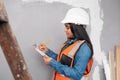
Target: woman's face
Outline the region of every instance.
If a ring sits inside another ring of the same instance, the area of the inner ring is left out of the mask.
[[[65,23],[65,30],[64,30],[66,33],[67,38],[73,38],[74,36],[70,28],[70,25],[67,23]]]

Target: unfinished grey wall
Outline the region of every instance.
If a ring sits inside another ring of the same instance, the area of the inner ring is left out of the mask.
[[[51,43],[47,46],[49,47],[56,52],[59,52],[59,49],[61,45],[66,39],[66,37],[64,33],[64,26],[60,22],[63,18],[67,10],[72,7],[65,4],[59,3],[51,3],[51,4],[43,2],[23,3],[22,1],[18,0],[4,0],[5,5],[9,18],[11,26],[16,36],[26,62],[33,79],[34,80],[50,80],[51,77],[52,79],[52,68],[49,66],[45,65],[40,55],[34,50],[32,45],[35,43],[39,43],[43,42],[47,40],[51,40]],[[102,3],[101,5],[104,11],[104,22],[101,39],[102,51],[105,51],[107,54],[109,50],[114,49],[114,47],[116,44],[120,44],[120,36],[119,38],[120,32],[120,27],[119,29],[120,21],[119,23],[120,19],[119,13],[120,13],[119,7],[120,1],[118,0],[111,0],[107,1],[102,1]],[[6,61],[2,51],[0,48],[0,55],[1,53],[0,60],[0,80],[13,80],[13,78]],[[101,74],[101,80],[105,80],[104,78],[103,71]]]

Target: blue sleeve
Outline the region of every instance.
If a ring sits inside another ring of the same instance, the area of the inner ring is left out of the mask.
[[[59,54],[57,54],[51,50],[49,48],[48,51],[46,53],[48,56],[56,60],[58,55]]]
[[[66,65],[60,64],[62,63],[55,61],[57,60],[52,59],[50,63],[50,64],[54,70],[55,70],[59,73],[64,75],[75,80],[80,80],[82,77],[86,69],[89,59],[91,55],[91,51],[87,44],[85,42],[78,51],[75,57],[74,62],[74,66],[72,68]]]

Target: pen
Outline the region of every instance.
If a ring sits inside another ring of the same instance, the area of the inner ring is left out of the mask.
[[[51,41],[52,40],[49,40],[45,41],[45,42],[40,45],[42,46],[47,46]]]

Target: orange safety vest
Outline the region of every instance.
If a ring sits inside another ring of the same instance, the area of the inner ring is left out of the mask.
[[[77,51],[80,47],[85,41],[85,40],[81,41],[77,41],[75,42],[71,45],[62,51],[60,53],[57,58],[57,60],[59,63],[63,54],[68,56],[72,58],[72,60],[70,66],[71,68],[73,66],[74,58],[75,55]],[[58,73],[59,72],[54,71],[54,76],[53,80],[72,80],[70,78]],[[87,66],[86,71],[84,73],[84,77],[89,77],[89,74],[92,66],[93,60],[93,58],[90,58],[90,59]],[[66,45],[64,43],[64,45],[61,49]]]

